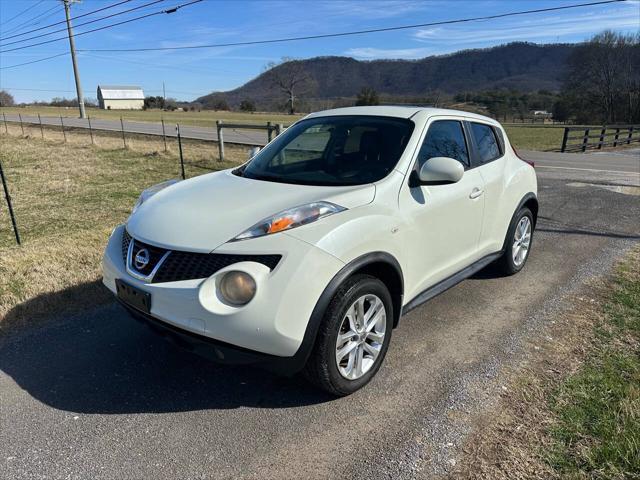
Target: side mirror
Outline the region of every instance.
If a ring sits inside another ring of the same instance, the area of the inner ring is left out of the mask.
[[[250,149],[248,155],[248,160],[250,160],[254,157],[260,152],[261,148],[259,147],[254,147]]]
[[[452,158],[446,157],[434,157],[427,160],[422,166],[418,172],[413,171],[409,186],[414,187],[421,185],[439,185],[455,183],[459,181],[463,176],[464,172],[464,167],[460,162]]]

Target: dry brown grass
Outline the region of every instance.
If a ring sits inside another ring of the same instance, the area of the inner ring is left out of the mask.
[[[567,478],[567,474],[552,468],[551,454],[560,447],[552,432],[560,427],[557,413],[550,407],[550,399],[558,396],[557,389],[563,382],[581,372],[594,351],[601,348],[603,330],[611,336],[613,349],[620,348],[629,352],[638,351],[634,340],[614,332],[615,327],[604,321],[606,316],[615,315],[616,304],[609,302],[621,288],[620,283],[608,278],[591,285],[587,293],[574,299],[572,309],[565,312],[546,328],[542,338],[527,348],[526,361],[506,372],[502,382],[506,387],[492,411],[484,412],[466,443],[462,460],[449,478],[512,480],[517,479],[544,479]],[[640,249],[636,249],[617,272],[625,282],[640,282]],[[579,471],[569,474],[569,478],[625,478],[594,475]],[[564,450],[561,455],[573,455]],[[569,390],[569,398],[576,393]],[[573,448],[590,448],[585,445]]]
[[[23,323],[54,314],[65,314],[110,300],[98,282],[100,258],[109,233],[115,225],[124,221],[141,190],[156,183],[179,176],[180,169],[176,146],[172,146],[166,153],[161,139],[138,136],[129,137],[128,149],[123,149],[117,135],[103,134],[96,138],[97,145],[92,145],[86,132],[68,132],[66,144],[60,132],[45,130],[45,140],[41,140],[39,129],[25,132],[30,138],[21,138],[20,126],[9,128],[10,136],[0,130],[0,158],[6,174],[23,243],[21,247],[15,246],[4,198],[0,196],[0,328]],[[215,144],[199,142],[187,142],[184,146],[187,178],[234,165],[246,158],[246,148],[232,147],[227,149],[229,157],[238,161],[217,162]]]

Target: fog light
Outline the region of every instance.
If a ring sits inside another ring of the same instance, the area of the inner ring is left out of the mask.
[[[223,299],[230,304],[235,305],[245,305],[253,298],[256,292],[256,284],[254,279],[247,273],[239,271],[231,271],[224,274],[219,285],[220,293]]]

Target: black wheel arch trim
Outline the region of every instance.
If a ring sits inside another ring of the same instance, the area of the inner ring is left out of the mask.
[[[539,205],[536,193],[530,192],[523,197],[514,211],[514,216],[524,205],[524,204],[531,200],[535,201],[536,205]],[[537,221],[537,212],[532,212],[534,215],[534,228]]]
[[[507,239],[513,220],[515,216],[525,204],[533,199],[538,207],[538,200],[536,194],[532,192],[528,192],[530,193],[525,194],[518,204],[513,213],[509,225],[505,234],[505,239],[503,243],[502,250],[503,252],[506,251],[507,243]],[[533,216],[533,229],[534,231],[536,226],[537,220],[537,212],[532,212]]]
[[[328,284],[319,298],[309,319],[303,340],[295,355],[287,358],[292,373],[302,368],[306,362],[310,354],[316,339],[317,333],[325,312],[335,293],[343,282],[355,273],[367,266],[377,263],[385,263],[392,267],[396,272],[400,281],[400,291],[399,308],[394,308],[394,326],[396,326],[401,313],[402,297],[404,290],[404,277],[399,263],[395,257],[387,252],[378,251],[365,254],[356,258],[341,268]]]

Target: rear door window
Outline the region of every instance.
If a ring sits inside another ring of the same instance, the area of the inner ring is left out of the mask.
[[[461,121],[451,120],[439,120],[433,122],[430,126],[419,153],[418,158],[419,169],[428,159],[435,157],[449,157],[458,160],[465,168],[469,168],[469,156]]]
[[[483,164],[490,162],[497,159],[502,155],[500,147],[493,128],[488,125],[471,122],[471,127],[474,143],[480,162]]]

